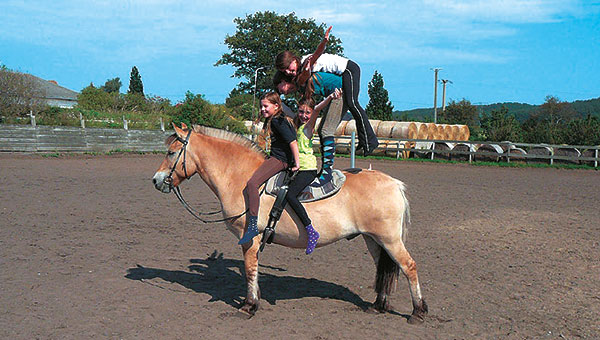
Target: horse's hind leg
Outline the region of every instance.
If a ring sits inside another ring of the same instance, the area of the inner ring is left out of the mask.
[[[425,316],[428,312],[428,307],[422,296],[418,278],[416,262],[412,258],[406,249],[402,240],[399,238],[392,242],[383,244],[388,253],[398,264],[402,270],[408,281],[410,289],[413,307],[413,311],[411,316],[408,320],[409,323],[414,324],[423,322]]]
[[[389,295],[393,292],[396,284],[399,268],[399,266],[393,261],[382,247],[369,236],[363,235],[367,247],[375,263],[377,270],[375,286],[375,290],[377,294],[377,297],[371,309],[382,313],[391,310],[388,299]]]
[[[244,257],[245,273],[247,285],[247,295],[244,304],[239,310],[253,316],[259,307],[260,295],[260,288],[258,282],[258,251],[260,244],[260,235],[254,238],[253,241],[242,245],[242,249]]]

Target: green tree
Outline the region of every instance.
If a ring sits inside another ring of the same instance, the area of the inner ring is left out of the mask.
[[[519,142],[522,138],[522,133],[521,126],[514,115],[508,113],[508,109],[503,105],[499,109],[493,110],[489,114],[483,114],[481,120],[481,126],[483,133],[485,139],[491,141],[508,141]]]
[[[369,102],[366,108],[367,115],[372,119],[376,119],[388,121],[392,120],[392,114],[394,108],[389,99],[388,92],[384,87],[384,83],[383,76],[376,71],[368,85]]]
[[[542,143],[559,144],[564,143],[565,134],[563,132],[567,127],[570,122],[578,117],[568,102],[563,102],[553,96],[547,96],[545,101],[523,124],[524,138],[527,143]]]
[[[119,77],[115,77],[117,78],[110,79],[105,82],[104,86],[101,87],[102,90],[109,93],[119,93],[122,84]]]
[[[272,77],[275,73],[274,60],[277,54],[285,50],[289,50],[299,56],[314,52],[324,36],[326,24],[315,24],[314,19],[300,19],[293,12],[286,15],[279,15],[275,12],[265,11],[248,15],[244,18],[239,17],[234,19],[236,26],[236,31],[234,35],[226,35],[225,43],[231,52],[226,53],[216,62],[215,66],[224,65],[231,65],[236,69],[231,77],[245,79],[237,85],[237,89],[243,92],[250,92],[254,87],[254,76],[257,69],[264,68],[258,72],[257,92],[272,88]],[[339,54],[343,52],[340,39],[331,34],[325,53]]]
[[[144,93],[144,92],[142,80],[138,70],[136,66],[133,66],[130,75],[130,80],[128,93],[135,94],[141,94],[143,97]]]
[[[96,88],[93,84],[91,84],[84,89],[83,88],[78,96],[78,102],[77,106],[82,109],[99,111],[111,109],[113,105],[113,101],[111,95],[105,91],[100,88]]]
[[[478,126],[478,115],[476,106],[472,105],[470,101],[463,98],[461,101],[457,102],[453,100],[447,105],[445,111],[443,111],[439,114],[440,122],[448,124],[461,124],[468,125],[470,129]]]
[[[206,100],[202,95],[195,95],[188,90],[185,100],[181,103],[177,104],[172,110],[173,122],[177,124],[185,123],[189,126],[194,124],[198,124],[221,129],[226,129],[238,133],[248,133],[242,122],[237,120],[230,115],[226,107],[222,105],[213,105]]]
[[[228,109],[230,109],[233,115],[242,119],[247,120],[255,120],[258,112],[257,108],[253,110],[253,101],[256,107],[259,98],[254,98],[252,94],[244,93],[239,92],[234,90],[230,94],[228,98],[226,98],[225,105]]]
[[[576,119],[571,121],[567,124],[566,128],[562,130],[564,142],[571,145],[600,145],[600,118],[589,115],[584,119]]]
[[[25,116],[29,115],[30,111],[36,113],[44,107],[43,97],[45,97],[45,93],[43,89],[36,79],[32,75],[12,71],[2,64],[0,67],[0,115],[10,117]]]

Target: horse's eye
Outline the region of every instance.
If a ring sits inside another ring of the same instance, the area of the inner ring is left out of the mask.
[[[173,151],[168,151],[167,154],[167,156],[171,156],[175,154],[175,152]]]

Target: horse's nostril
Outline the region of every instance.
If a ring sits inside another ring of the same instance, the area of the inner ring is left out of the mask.
[[[156,179],[153,178],[152,181],[155,186],[156,184]]]

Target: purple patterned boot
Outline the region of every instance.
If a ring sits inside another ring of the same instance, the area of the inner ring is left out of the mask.
[[[317,243],[320,236],[318,232],[313,228],[312,224],[310,224],[304,228],[306,229],[308,236],[308,240],[306,249],[306,253],[307,255],[312,253],[315,249]]]

